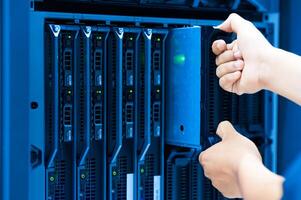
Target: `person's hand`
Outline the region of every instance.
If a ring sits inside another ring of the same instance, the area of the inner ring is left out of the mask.
[[[233,127],[229,121],[225,121],[220,123],[217,129],[217,133],[222,139],[222,141],[214,145],[200,154],[199,159],[200,162],[203,167],[206,178],[207,176],[212,182],[213,186],[219,190],[225,197],[232,198],[241,198],[243,193],[239,184],[239,175],[240,167],[242,166],[246,159],[253,162],[258,162],[258,164],[262,165],[262,159],[258,150],[254,143],[248,139],[238,133]],[[248,171],[247,168],[242,170]]]
[[[240,95],[244,93],[254,93],[266,88],[265,87],[265,81],[263,76],[265,68],[265,63],[273,48],[270,44],[257,28],[250,22],[235,14],[231,14],[228,19],[215,28],[228,32],[235,32],[237,35],[237,39],[230,44],[226,44],[224,40],[217,40],[212,45],[212,50],[216,56],[216,64],[217,66],[216,73],[219,78],[219,85],[225,90]]]
[[[204,171],[205,176],[210,179],[214,187],[218,189],[225,197],[232,198],[243,198],[247,200],[277,200],[281,199],[282,193],[282,186],[284,179],[268,170],[263,164],[261,156],[257,148],[253,142],[238,133],[228,121],[225,121],[220,123],[217,129],[217,134],[221,137],[222,141],[214,145],[200,154],[199,159]]]

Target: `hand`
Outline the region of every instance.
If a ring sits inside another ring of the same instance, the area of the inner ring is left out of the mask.
[[[211,179],[213,186],[219,190],[223,195],[229,198],[242,198],[243,194],[240,186],[238,174],[239,176],[240,166],[244,163],[246,159],[255,162],[262,166],[262,159],[254,143],[238,133],[228,121],[225,121],[220,123],[217,129],[217,133],[223,140],[200,154],[199,160],[202,165],[204,170],[205,176]],[[248,171],[248,168],[243,170]]]
[[[231,14],[228,19],[215,28],[228,32],[235,32],[237,35],[237,39],[230,44],[226,44],[224,40],[218,40],[213,43],[212,48],[213,53],[217,55],[216,62],[217,67],[216,72],[217,76],[220,78],[219,83],[224,90],[240,95],[244,93],[254,93],[266,88],[265,87],[265,81],[263,76],[265,68],[266,60],[272,52],[273,48],[257,28],[250,22],[235,14]]]

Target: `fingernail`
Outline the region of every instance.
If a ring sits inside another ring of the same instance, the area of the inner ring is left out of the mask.
[[[237,68],[242,68],[243,62],[239,60],[237,61],[235,61],[234,66]]]
[[[241,57],[241,52],[240,51],[236,51],[234,54],[234,55],[236,58]]]

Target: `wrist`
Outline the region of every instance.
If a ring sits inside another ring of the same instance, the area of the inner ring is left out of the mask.
[[[264,53],[262,53],[261,65],[259,69],[259,82],[263,90],[264,89],[272,91],[273,77],[276,65],[275,64],[275,58],[277,58],[278,54],[279,54],[278,49],[272,46],[270,46],[265,49],[264,48]]]
[[[260,159],[253,155],[248,155],[243,158],[239,167],[238,175],[238,179],[241,191],[244,199],[258,199],[256,200],[267,199],[276,200],[281,199],[283,192],[282,185],[284,180],[282,177],[275,174],[268,170],[262,163]]]

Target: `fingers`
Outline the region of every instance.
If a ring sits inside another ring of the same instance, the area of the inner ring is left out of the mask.
[[[235,72],[227,74],[223,76],[219,79],[219,85],[225,90],[229,92],[233,92],[233,86],[241,77],[241,71],[235,71]]]
[[[220,78],[227,74],[242,70],[244,66],[244,62],[242,60],[238,60],[236,61],[232,61],[224,63],[218,66],[216,70],[216,76],[217,74],[218,78]]]
[[[235,33],[239,32],[241,26],[245,21],[244,19],[237,14],[233,13],[229,15],[229,16],[223,23],[216,27],[214,28],[222,30],[226,32],[235,32]]]
[[[215,55],[219,55],[220,54],[226,50],[227,50],[227,45],[225,41],[223,40],[217,40],[213,42],[212,46],[212,50]]]
[[[237,59],[242,59],[242,57],[243,59],[242,54],[238,46],[238,43],[236,41],[236,39],[233,45],[232,51],[234,52],[234,58]]]
[[[219,137],[223,140],[228,137],[228,136],[236,133],[236,131],[232,125],[229,121],[222,121],[224,122],[219,123],[216,133]]]
[[[232,41],[231,43],[227,44],[227,48],[228,50],[232,50],[234,46],[237,42],[237,40]]]
[[[232,50],[227,50],[223,52],[223,53],[216,57],[216,65],[218,66],[224,63],[235,60],[234,54]]]

